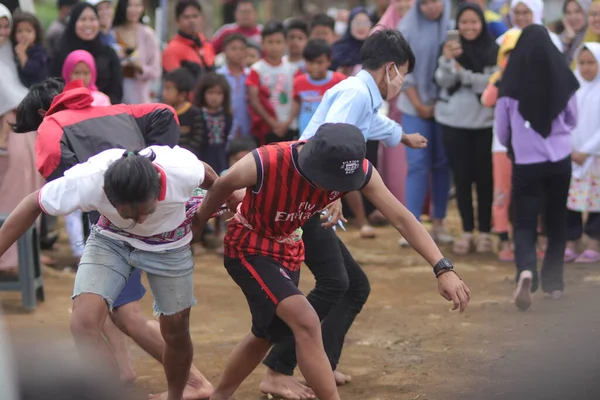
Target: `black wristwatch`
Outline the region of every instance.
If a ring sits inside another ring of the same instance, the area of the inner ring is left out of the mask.
[[[454,270],[452,261],[447,258],[443,258],[433,267],[433,271],[437,279],[440,275],[449,271],[453,271]]]

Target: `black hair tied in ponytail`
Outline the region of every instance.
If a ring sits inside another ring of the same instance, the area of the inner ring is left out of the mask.
[[[129,150],[125,151],[122,157],[111,164],[105,173],[104,178],[104,190],[111,204],[116,207],[127,204],[138,204],[157,199],[160,193],[161,188],[159,174],[153,163],[157,155],[152,150],[146,149],[142,155],[137,150]]]

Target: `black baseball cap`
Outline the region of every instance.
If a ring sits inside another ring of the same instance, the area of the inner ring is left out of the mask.
[[[304,175],[313,183],[321,188],[332,191],[348,192],[358,190],[364,186],[366,175],[363,166],[366,153],[366,144],[365,139],[361,132],[356,126],[343,123],[327,123],[320,126],[314,136],[305,143],[298,155],[299,167]]]

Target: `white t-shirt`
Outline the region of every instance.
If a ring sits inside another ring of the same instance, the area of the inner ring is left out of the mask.
[[[252,65],[250,73],[247,79],[247,84],[253,86],[264,86],[268,88],[270,93],[270,101],[273,107],[279,122],[286,122],[291,114],[293,102],[293,84],[295,75],[298,69],[296,65],[284,60],[279,65],[273,65],[262,59]],[[297,122],[295,118],[289,129],[297,129]]]
[[[125,149],[109,149],[91,158],[85,163],[79,164],[66,171],[64,176],[47,184],[40,190],[39,203],[44,212],[51,215],[66,215],[78,209],[85,212],[97,211],[111,222],[115,226],[134,235],[145,237],[149,237],[173,231],[186,220],[186,203],[192,195],[194,190],[203,182],[205,174],[204,165],[193,153],[177,146],[173,148],[166,146],[149,146],[156,155],[154,165],[161,174],[161,191],[156,211],[140,224],[121,218],[117,211],[109,201],[103,189],[105,172],[112,163],[122,157]],[[100,233],[117,240],[124,241],[136,248],[147,251],[162,251],[181,247],[188,244],[192,237],[191,232],[175,242],[158,244],[149,244],[137,239],[100,229]],[[139,153],[147,154],[146,149]]]

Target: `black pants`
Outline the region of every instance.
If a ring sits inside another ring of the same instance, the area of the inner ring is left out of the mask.
[[[366,158],[372,164],[374,168],[377,168],[378,160],[378,155],[379,141],[370,140],[366,142]],[[363,203],[366,216],[368,217],[376,208],[366,197],[367,196],[362,195]],[[343,212],[346,217],[356,217],[352,211],[344,201],[344,207]]]
[[[491,229],[492,204],[493,200],[493,181],[492,154],[491,150],[493,133],[491,128],[474,130],[454,128],[442,125],[443,140],[449,165],[451,169],[456,192],[456,198],[464,232],[472,232],[475,228],[472,188],[474,182],[476,186],[478,222],[478,228],[480,232],[488,233]]]
[[[324,346],[332,368],[336,369],[341,355],[345,337],[353,322],[367,300],[370,293],[370,286],[367,276],[332,229],[326,229],[321,226],[320,217],[316,215],[306,222],[303,227],[303,239],[306,251],[306,257],[305,262],[315,277],[316,283],[315,287],[306,297],[317,313],[322,323],[322,330]],[[275,345],[265,359],[264,364],[273,370],[291,376],[297,363],[294,340],[290,340]]]
[[[600,213],[596,212],[589,212],[587,218],[584,228],[582,212],[567,210],[567,241],[575,241],[580,239],[584,233],[591,238],[595,240],[600,240]]]
[[[544,201],[544,208],[542,216],[545,223],[547,239],[547,246],[541,272],[542,288],[545,293],[564,289],[563,274],[564,255],[567,237],[567,210],[566,206],[571,176],[571,159],[568,157],[560,161],[521,165],[513,163],[512,184],[512,201],[515,216],[514,225],[515,259],[517,271],[517,281],[521,271],[528,270],[533,273],[532,291],[537,290],[538,282],[536,249],[538,221],[538,217],[542,211],[542,201]]]

